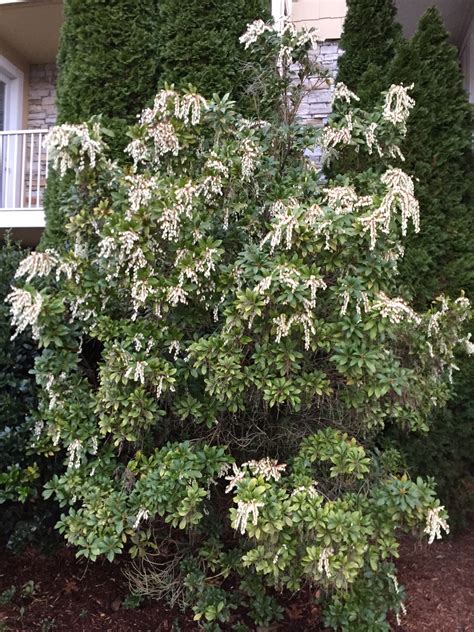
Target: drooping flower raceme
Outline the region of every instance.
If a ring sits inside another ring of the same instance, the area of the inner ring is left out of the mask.
[[[409,96],[408,91],[413,88],[413,84],[406,87],[402,85],[391,85],[386,95],[383,113],[383,117],[394,125],[401,125],[404,130],[411,109],[415,106],[415,102],[413,98]]]
[[[95,122],[90,126],[84,123],[79,125],[65,124],[54,127],[49,131],[44,140],[44,145],[48,151],[50,159],[54,168],[58,170],[61,176],[64,176],[69,169],[73,169],[84,170],[88,166],[94,170],[99,156],[104,152],[105,144],[103,140],[99,123]]]

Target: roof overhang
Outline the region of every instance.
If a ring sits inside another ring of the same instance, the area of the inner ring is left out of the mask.
[[[34,64],[55,62],[58,50],[60,30],[63,20],[63,5],[62,0],[20,0],[5,2],[0,1],[0,38],[12,49],[28,62]]]
[[[463,42],[474,11],[474,3],[470,0],[396,0],[396,4],[398,9],[398,21],[402,24],[405,37],[411,37],[415,32],[420,18],[430,7],[435,6],[439,9],[443,17],[445,25],[451,36],[451,41],[460,48]]]

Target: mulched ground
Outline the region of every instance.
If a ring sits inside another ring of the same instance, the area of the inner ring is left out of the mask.
[[[398,631],[403,632],[474,632],[474,521],[468,530],[450,540],[438,541],[432,544],[418,544],[411,541],[404,542],[398,567],[400,581],[406,588],[408,593],[407,608],[407,616]]]
[[[52,555],[45,556],[30,550],[19,556],[3,553],[0,563],[0,632],[28,632],[38,630],[42,632],[148,632],[191,632],[197,629],[190,619],[155,602],[142,604],[138,609],[128,609],[126,599],[128,592],[126,582],[118,565],[106,563],[89,564],[76,560],[71,550],[62,549]],[[407,540],[403,543],[399,571],[400,579],[410,594],[407,603],[408,613],[397,632],[474,632],[474,523],[469,530],[453,539],[426,545]],[[318,609],[301,603],[292,603],[287,606],[285,621],[271,628],[271,632],[316,632],[322,629],[318,623]],[[10,599],[8,592],[13,585],[16,590]]]

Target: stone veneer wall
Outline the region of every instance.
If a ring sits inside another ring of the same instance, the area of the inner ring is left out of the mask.
[[[334,84],[329,85],[325,83],[319,87],[310,92],[303,101],[300,108],[299,115],[300,119],[306,124],[318,127],[324,126],[331,112],[331,105],[334,88]],[[321,44],[318,51],[313,54],[321,65],[329,71],[331,77],[335,80],[337,73],[338,66],[337,64],[338,58],[342,51],[337,40],[327,40]],[[307,152],[309,156],[317,162],[320,162],[321,156],[320,150],[317,147],[314,152]]]
[[[57,68],[55,64],[47,63],[49,64],[36,64],[30,66],[28,104],[28,129],[46,129],[51,127],[55,124],[57,116],[56,102],[56,90]]]
[[[48,129],[54,126],[57,117],[56,98],[56,90],[57,68],[55,64],[49,63],[30,65],[29,80],[27,129],[32,130]],[[46,165],[47,151],[42,143],[43,135],[32,135],[25,135],[22,147],[23,159],[25,166],[25,179],[23,187],[23,199],[19,202],[26,208],[42,208],[43,202],[43,195],[46,183],[47,163]]]

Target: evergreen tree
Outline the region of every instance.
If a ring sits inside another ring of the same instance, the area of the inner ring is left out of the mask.
[[[441,291],[457,297],[462,288],[472,296],[474,289],[474,253],[472,204],[468,200],[472,183],[472,159],[471,144],[472,116],[459,65],[457,49],[449,43],[449,37],[437,8],[431,8],[421,19],[416,33],[412,39],[401,46],[391,70],[392,81],[406,85],[415,84],[411,93],[416,103],[408,122],[408,131],[402,146],[406,159],[404,169],[415,177],[415,189],[421,210],[421,231],[407,242],[405,256],[401,265],[403,280],[412,291],[419,305],[427,304]]]
[[[348,0],[347,14],[345,20],[340,45],[344,52],[339,60],[338,81],[343,82],[361,98],[360,106],[365,107],[372,107],[380,96],[380,92],[388,88],[389,84],[387,70],[394,56],[401,39],[401,26],[395,21],[396,15],[396,9],[393,0]]]
[[[239,109],[245,111],[252,107],[250,98],[245,94],[245,88],[248,82],[248,73],[245,67],[249,54],[239,40],[247,24],[257,19],[269,20],[269,0],[181,0],[177,11],[176,0],[159,0],[159,29],[161,72],[161,80],[180,88],[185,88],[191,83],[204,97],[211,97],[215,92],[222,96],[227,92],[239,103]]]
[[[432,7],[423,17],[412,40],[402,45],[393,64],[391,78],[395,83],[415,84],[411,93],[417,103],[408,120],[408,132],[401,149],[407,158],[403,168],[415,178],[415,193],[420,203],[421,233],[410,235],[406,243],[405,255],[400,264],[403,284],[409,288],[418,306],[422,308],[441,292],[456,297],[463,289],[472,302],[474,298],[474,229],[472,131],[472,116],[459,65],[457,49],[449,43],[449,36],[438,11]],[[410,463],[422,474],[434,475],[438,481],[441,497],[452,513],[460,517],[470,504],[466,494],[461,494],[463,482],[474,473],[473,444],[474,395],[473,390],[474,368],[472,359],[458,359],[459,370],[454,376],[455,397],[444,412],[437,415],[432,421],[433,432],[429,436],[412,439],[401,438]]]
[[[111,141],[117,152],[124,146],[126,125],[134,122],[138,111],[156,92],[158,75],[157,0],[65,0],[65,22],[62,30],[58,62],[59,73],[57,91],[58,123],[80,123],[96,115],[103,115],[103,124],[116,134]],[[64,238],[65,208],[70,200],[70,184],[67,180],[60,183],[53,172],[49,177],[45,201],[47,225],[42,240],[42,246],[59,245]]]

